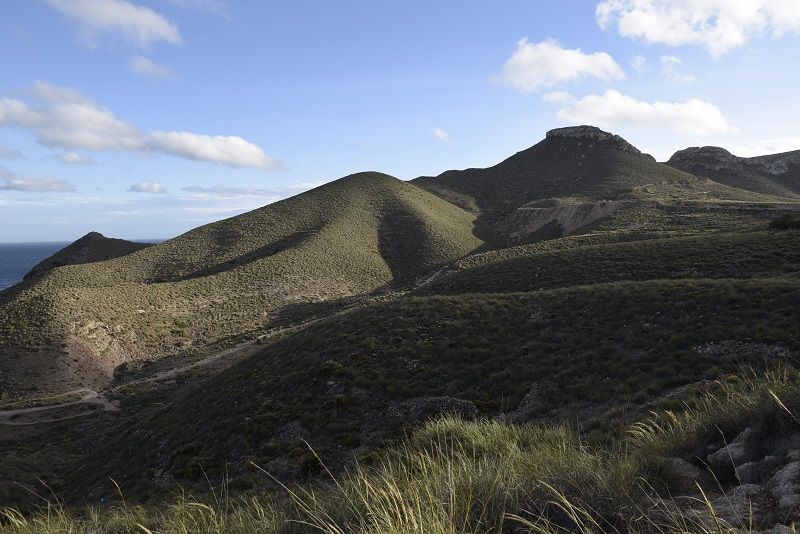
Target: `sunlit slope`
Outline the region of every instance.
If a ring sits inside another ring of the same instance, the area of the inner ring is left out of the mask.
[[[388,284],[407,282],[476,249],[482,244],[473,234],[474,216],[408,183],[376,172],[349,176],[300,195],[230,219],[200,227],[174,239],[113,261],[57,268],[34,283],[26,283],[0,295],[0,346],[6,355],[0,364],[15,371],[2,374],[7,386],[36,382],[48,383],[60,377],[67,382],[106,379],[116,366],[128,360],[168,355],[260,329],[288,306],[334,299],[371,292]],[[54,345],[59,343],[69,358],[45,355]],[[20,368],[34,362],[28,374],[20,373]],[[30,356],[41,351],[42,358]]]

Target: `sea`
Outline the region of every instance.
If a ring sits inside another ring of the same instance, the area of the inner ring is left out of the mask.
[[[39,242],[35,243],[16,243],[6,244],[0,243],[0,291],[21,281],[25,275],[38,263],[68,245],[70,242]],[[159,243],[164,239],[143,239],[136,242]]]
[[[26,273],[38,263],[68,245],[69,242],[40,242],[36,243],[22,243],[0,244],[0,290],[4,289],[21,281]]]

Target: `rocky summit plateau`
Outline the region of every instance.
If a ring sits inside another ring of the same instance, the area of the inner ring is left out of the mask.
[[[0,508],[0,532],[53,521],[89,532],[173,532],[178,523],[189,532],[789,532],[800,518],[800,249],[800,195],[797,152],[743,159],[717,147],[687,148],[661,164],[619,136],[589,125],[550,130],[542,140],[496,164],[405,180],[373,171],[348,175],[308,191],[152,245],[111,239],[94,231],[36,265],[21,283],[0,292]],[[59,500],[44,510],[39,496],[45,491]]]

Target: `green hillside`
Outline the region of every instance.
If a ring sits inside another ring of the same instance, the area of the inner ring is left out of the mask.
[[[8,392],[107,383],[115,368],[126,362],[194,352],[209,345],[260,331],[286,314],[311,303],[348,298],[410,281],[481,246],[481,242],[473,234],[473,216],[410,184],[380,173],[364,173],[343,178],[303,194],[230,219],[203,226],[174,239],[111,261],[57,268],[35,281],[28,281],[0,294],[0,348],[7,356],[0,360],[0,391]],[[63,356],[52,355],[54,346]]]
[[[499,293],[521,291],[531,291],[570,286],[612,282],[663,279],[690,279],[800,277],[800,231],[779,232],[763,230],[743,233],[719,233],[699,236],[679,237],[580,246],[579,240],[573,240],[575,247],[559,249],[531,246],[508,249],[502,254],[489,253],[457,262],[452,271],[438,277],[431,283],[417,290],[421,294]]]
[[[496,416],[505,412],[518,421],[579,421],[593,439],[606,440],[626,423],[668,392],[751,365],[760,366],[789,359],[800,351],[799,279],[764,278],[747,280],[692,280],[621,282],[526,293],[409,298],[373,305],[330,320],[279,341],[221,374],[176,395],[168,404],[117,437],[77,471],[104,487],[103,477],[111,476],[132,492],[143,491],[156,474],[189,483],[204,473],[218,478],[225,470],[244,487],[263,476],[252,468],[252,460],[283,480],[307,477],[320,467],[299,438],[304,438],[333,470],[415,426],[420,419],[442,410],[474,415]],[[117,457],[111,466],[105,460]]]

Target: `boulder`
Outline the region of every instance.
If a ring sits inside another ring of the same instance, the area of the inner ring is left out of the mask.
[[[733,526],[758,525],[764,521],[772,508],[769,493],[764,487],[756,484],[744,484],[736,487],[725,495],[711,501],[711,505],[717,517]]]
[[[712,453],[708,455],[708,462],[711,467],[719,469],[722,468],[737,467],[746,463],[752,460],[756,447],[755,439],[757,438],[757,434],[755,430],[751,428],[747,428],[736,437],[732,442]]]
[[[782,465],[784,461],[777,456],[766,456],[763,460],[744,463],[736,468],[736,472],[738,479],[741,484],[764,484],[768,482],[778,467]]]
[[[704,476],[701,469],[682,458],[665,458],[661,460],[660,470],[665,480],[671,489],[684,493],[697,493],[697,485]]]
[[[777,524],[772,527],[768,529],[761,531],[761,534],[795,534],[795,529],[785,525],[781,524]]]
[[[792,461],[779,468],[766,484],[777,497],[790,493],[797,493],[794,489],[798,488],[800,483],[800,461]]]

